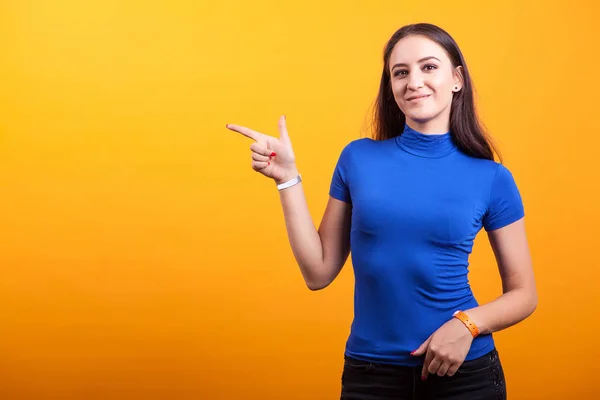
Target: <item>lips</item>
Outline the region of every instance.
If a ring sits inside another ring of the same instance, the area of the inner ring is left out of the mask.
[[[427,94],[425,95],[418,95],[412,96],[408,98],[407,97],[407,101],[411,101],[418,100],[429,97],[431,95]]]

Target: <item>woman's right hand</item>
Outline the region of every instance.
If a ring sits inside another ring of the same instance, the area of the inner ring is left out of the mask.
[[[285,117],[281,116],[279,120],[279,138],[263,134],[242,126],[227,123],[226,127],[231,130],[239,133],[254,140],[250,147],[252,154],[252,168],[256,171],[270,178],[274,179],[277,184],[285,182],[297,176],[298,172],[295,163],[295,157],[287,130]]]

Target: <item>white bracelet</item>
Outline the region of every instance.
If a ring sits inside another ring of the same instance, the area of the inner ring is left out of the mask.
[[[277,189],[280,191],[284,189],[288,188],[297,184],[301,182],[302,180],[300,173],[298,176],[288,181],[277,185]]]

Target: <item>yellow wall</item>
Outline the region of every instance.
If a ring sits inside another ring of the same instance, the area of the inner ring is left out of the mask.
[[[308,292],[290,253],[274,184],[250,169],[249,140],[225,129],[225,123],[240,123],[276,135],[278,115],[285,112],[314,221],[319,221],[326,202],[330,176],[342,146],[357,138],[378,85],[381,49],[391,33],[406,22],[429,21],[448,29],[462,46],[478,89],[481,111],[521,189],[526,206],[528,230],[540,294],[539,308],[531,319],[495,336],[506,370],[511,399],[564,399],[600,395],[596,381],[600,354],[596,340],[598,323],[598,164],[593,160],[600,145],[598,126],[598,12],[582,1],[488,2],[304,1],[146,1],[2,0],[0,10],[0,399],[330,399],[339,398],[342,353],[352,315],[352,276],[350,263],[327,291]],[[484,233],[478,237],[472,258],[472,283],[480,302],[500,295],[500,280]]]

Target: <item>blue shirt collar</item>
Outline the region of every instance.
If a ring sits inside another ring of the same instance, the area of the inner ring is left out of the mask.
[[[431,158],[439,158],[450,154],[455,151],[457,147],[450,132],[448,132],[441,134],[424,134],[411,128],[406,123],[402,134],[395,138],[397,145],[405,151],[417,156]]]

